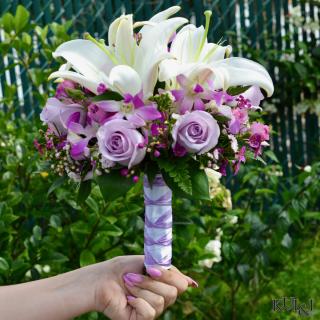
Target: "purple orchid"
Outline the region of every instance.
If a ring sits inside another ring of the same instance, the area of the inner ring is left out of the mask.
[[[161,113],[157,110],[156,104],[154,103],[145,104],[143,100],[143,96],[142,92],[141,92],[133,96],[128,93],[124,95],[124,100],[120,101],[102,101],[95,103],[100,109],[108,113],[114,113],[111,117],[106,119],[106,121],[116,119],[121,119],[125,118],[131,123],[137,127],[141,127],[146,125],[146,121],[150,121],[162,118],[161,117]]]
[[[251,124],[250,131],[251,135],[249,139],[249,143],[250,147],[254,150],[255,156],[256,157],[261,154],[262,149],[261,146],[270,138],[269,133],[269,126],[263,124],[258,122],[254,122]]]
[[[229,123],[229,130],[231,134],[238,134],[243,131],[248,120],[248,113],[246,109],[238,108],[236,108],[232,110],[233,118]]]
[[[180,114],[184,114],[189,111],[190,112],[193,110],[205,110],[205,105],[203,99],[207,99],[207,94],[204,88],[199,84],[192,85],[188,79],[184,75],[180,75],[176,77],[181,89],[171,91],[172,95],[174,96],[178,111]]]
[[[242,97],[251,103],[251,107],[256,109],[260,107],[259,106],[264,97],[259,87],[257,86],[252,86],[242,94]]]
[[[88,125],[85,127],[78,123],[72,122],[69,126],[69,130],[68,134],[67,139],[71,146],[70,153],[71,157],[75,160],[82,160],[90,155],[90,150],[88,147],[89,142],[91,139],[96,137],[97,127]]]
[[[238,174],[240,167],[241,163],[245,163],[246,161],[245,155],[246,149],[246,147],[244,146],[242,146],[239,151],[237,155],[236,156],[236,160],[234,160],[234,173],[235,175]]]
[[[56,98],[49,98],[45,106],[40,115],[40,119],[47,124],[50,129],[55,135],[60,136],[66,135],[69,127],[71,123],[78,123],[84,126],[86,124],[87,118],[86,111],[84,107],[78,104],[66,104],[60,101]]]

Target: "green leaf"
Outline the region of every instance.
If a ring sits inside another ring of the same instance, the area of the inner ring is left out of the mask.
[[[192,196],[194,199],[203,200],[210,200],[209,187],[208,179],[206,174],[204,170],[194,167],[191,173],[192,192]]]
[[[273,151],[272,150],[268,150],[263,153],[268,157],[268,158],[277,163],[279,163],[279,161],[277,157]]]
[[[123,233],[123,232],[120,228],[113,224],[108,223],[99,229],[99,232],[103,232],[106,236],[117,237],[121,236]]]
[[[123,97],[118,93],[114,91],[108,90],[106,92],[100,95],[98,95],[92,98],[92,101],[95,102],[106,100],[110,100],[119,101],[123,100]]]
[[[247,264],[239,264],[237,267],[237,269],[243,281],[243,282],[248,283],[249,281],[249,275],[248,273],[250,269],[250,266]]]
[[[65,176],[61,176],[63,177],[60,177],[54,181],[52,185],[50,187],[47,193],[47,197],[48,196],[55,190],[63,184],[67,179],[67,177]]]
[[[10,13],[6,13],[2,16],[1,23],[1,24],[6,32],[9,33],[14,29],[14,18],[12,14]]]
[[[29,21],[30,14],[26,9],[26,8],[21,5],[18,5],[14,19],[14,24],[16,32],[17,33],[21,32],[27,25]]]
[[[51,215],[50,220],[50,226],[56,229],[60,228],[61,226],[61,220],[59,216],[57,215]]]
[[[0,257],[0,272],[5,272],[9,270],[9,268],[10,268],[8,263],[7,260],[2,257]]]
[[[83,250],[80,255],[80,266],[83,267],[92,264],[94,264],[96,261],[94,254],[89,250],[85,249],[87,250]]]
[[[177,182],[172,178],[170,176],[166,171],[162,170],[161,169],[161,173],[162,175],[164,180],[168,186],[172,191],[174,195],[174,196],[184,198],[192,199],[192,194],[187,193],[182,190]]]
[[[34,225],[33,231],[33,235],[35,239],[35,240],[40,241],[42,237],[42,230],[40,226],[36,225],[35,227]]]
[[[192,195],[192,180],[191,182],[189,163],[187,157],[171,159],[159,158],[158,157],[157,161],[165,180],[174,193],[177,193],[181,194],[181,192],[187,194]]]
[[[250,88],[250,86],[238,86],[234,87],[231,87],[227,89],[227,93],[230,95],[235,96],[240,94],[244,92]]]
[[[290,248],[292,245],[292,239],[288,233],[286,233],[283,237],[281,243],[281,245],[287,248]]]
[[[309,211],[305,212],[303,216],[307,219],[313,219],[320,220],[320,212],[318,211]]]
[[[92,180],[85,180],[87,181],[83,181],[80,183],[80,187],[79,187],[77,200],[78,204],[80,204],[84,203],[90,194],[91,190],[91,186]]]
[[[75,100],[81,100],[85,99],[85,96],[83,91],[78,89],[66,88],[65,89],[65,90],[69,97]]]
[[[102,194],[106,202],[114,200],[119,197],[125,195],[130,188],[134,185],[134,182],[129,178],[124,177],[120,174],[120,170],[112,170],[110,173],[101,175],[96,178],[96,180],[100,188]]]

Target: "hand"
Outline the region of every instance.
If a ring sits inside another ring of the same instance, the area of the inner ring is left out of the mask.
[[[108,261],[92,265],[66,273],[49,278],[16,285],[0,287],[0,309],[1,319],[13,320],[17,319],[24,320],[64,320],[73,318],[90,311],[97,311],[102,312],[113,320],[150,320],[161,314],[168,306],[175,302],[177,295],[185,291],[188,286],[198,286],[195,282],[173,267],[169,270],[158,268],[151,268],[147,270],[150,276],[142,276],[144,256],[124,256],[112,259]]]
[[[111,319],[120,320],[145,320],[154,319],[162,313],[166,308],[174,303],[178,295],[184,292],[188,286],[196,286],[196,283],[190,278],[184,275],[173,266],[169,271],[162,268],[151,268],[147,270],[150,276],[143,276],[143,256],[123,256],[101,263],[88,267],[96,276],[94,310],[102,312]]]

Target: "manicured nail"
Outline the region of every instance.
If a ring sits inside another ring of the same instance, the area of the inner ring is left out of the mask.
[[[199,285],[196,281],[191,278],[192,277],[187,276],[187,277],[191,282],[191,286],[194,288],[198,288],[199,286]]]
[[[127,298],[128,301],[132,301],[136,299],[135,297],[128,295]]]
[[[148,267],[146,270],[148,274],[152,277],[160,277],[162,274],[162,272],[158,269],[152,267]]]
[[[141,283],[144,279],[142,275],[133,273],[128,273],[123,276],[130,282],[134,284]]]
[[[199,285],[196,281],[192,279],[192,284],[190,285],[194,288],[198,288],[199,286]]]
[[[123,277],[124,282],[129,286],[132,287],[135,285],[126,277],[128,276],[124,275]]]

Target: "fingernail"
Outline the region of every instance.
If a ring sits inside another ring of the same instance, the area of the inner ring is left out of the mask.
[[[152,267],[148,267],[146,270],[148,274],[152,277],[160,277],[162,274],[162,272],[158,269]]]
[[[191,279],[192,281],[192,282],[191,286],[195,288],[198,288],[199,286],[199,285],[195,280]]]
[[[126,276],[125,274],[123,277],[124,282],[128,285],[128,286],[133,287],[134,285]]]
[[[135,297],[128,295],[127,298],[128,301],[132,301],[136,299]]]
[[[128,273],[126,274],[125,274],[123,278],[124,278],[125,282],[129,284],[130,285],[131,283],[133,287],[134,284],[141,283],[143,281],[143,277],[141,275],[133,273]]]
[[[194,280],[190,277],[188,275],[188,278],[191,282],[191,286],[195,288],[198,288],[199,286],[199,284]]]

